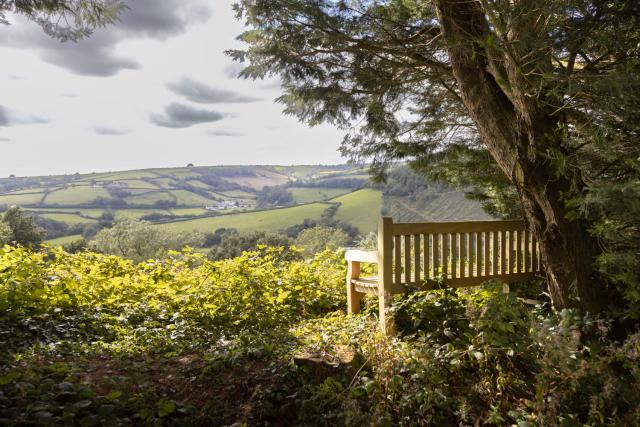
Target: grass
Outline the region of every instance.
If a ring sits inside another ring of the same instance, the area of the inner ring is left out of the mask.
[[[190,169],[186,169],[176,170],[171,172],[166,175],[171,175],[171,176],[183,179],[194,178],[198,178],[200,175]]]
[[[255,198],[255,195],[251,193],[240,190],[232,190],[228,191],[217,191],[212,193],[218,197],[221,196],[225,198]]]
[[[191,192],[186,190],[171,190],[171,193],[176,197],[176,201],[179,205],[196,206],[203,206],[211,203],[211,200],[200,195]]]
[[[105,211],[104,209],[94,209],[64,208],[27,208],[26,210],[38,213],[49,214],[72,214],[81,215],[98,219]]]
[[[12,195],[31,194],[38,193],[42,194],[46,189],[47,188],[40,187],[36,188],[33,188],[18,190],[13,191],[5,193],[7,195]]]
[[[45,243],[46,243],[53,246],[61,245],[65,245],[82,239],[83,235],[76,235],[66,236],[58,238],[45,241]]]
[[[176,209],[172,209],[170,210],[171,214],[176,215],[183,216],[192,215],[196,216],[197,215],[202,215],[210,212],[205,209],[201,208],[178,208]]]
[[[376,230],[380,215],[382,204],[382,194],[380,191],[371,189],[362,189],[349,194],[332,199],[332,202],[340,202],[341,205],[336,213],[335,218],[346,222],[358,228],[361,233],[367,233]]]
[[[109,193],[103,188],[96,188],[85,186],[79,187],[71,187],[50,192],[46,197],[44,201],[47,205],[55,204],[64,205],[77,205],[88,204],[99,197],[110,198]]]
[[[209,190],[210,188],[210,186],[199,180],[195,179],[192,179],[187,181],[187,183],[193,187],[202,189]]]
[[[163,191],[154,191],[138,195],[132,196],[125,198],[126,202],[132,205],[152,205],[158,201],[162,200],[165,201],[170,201],[175,200],[169,192]]]
[[[351,192],[351,189],[343,188],[315,188],[293,187],[289,190],[291,190],[295,203],[308,203],[318,201],[325,201],[345,194]]]
[[[127,188],[142,189],[156,190],[161,187],[152,183],[137,179],[129,179],[127,180],[119,180],[116,182],[127,184]]]
[[[329,205],[321,203],[312,204],[287,208],[255,212],[251,212],[223,215],[215,217],[176,222],[158,225],[172,231],[191,231],[210,232],[220,228],[235,228],[242,233],[247,233],[257,231],[276,231],[301,223],[305,218],[314,219],[319,219],[322,213],[326,210]]]
[[[134,170],[132,171],[126,171],[114,173],[107,175],[106,179],[111,180],[126,180],[131,179],[152,178],[156,178],[159,176],[155,172],[147,170]]]
[[[155,213],[166,214],[170,214],[170,212],[166,210],[156,209],[123,209],[121,210],[116,210],[114,214],[116,219],[138,219],[144,216],[149,215]]]
[[[174,179],[170,178],[162,177],[163,178],[159,178],[153,179],[153,183],[156,184],[156,188],[158,187],[163,188],[167,188],[172,187],[176,185],[176,181]]]
[[[63,222],[70,224],[80,224],[95,223],[96,221],[95,219],[85,218],[73,213],[45,213],[40,215],[40,217],[52,220]]]
[[[212,173],[231,184],[238,184],[256,189],[293,182],[289,179],[319,177],[331,174],[346,176],[359,169],[351,166],[298,165],[294,166],[199,166],[195,168],[184,167],[103,172],[83,174],[33,177],[31,188],[24,188],[13,193],[0,194],[0,209],[14,205],[31,206],[30,210],[72,224],[97,219],[106,211],[93,203],[97,198],[112,199],[104,185],[109,182],[122,184],[130,194],[125,200],[131,209],[119,210],[117,216],[136,218],[153,213],[168,214],[166,209],[153,207],[157,201],[173,201],[183,206],[185,210],[174,209],[177,215],[189,215],[198,216],[206,213],[202,208],[218,200],[231,199],[241,199],[248,202],[248,206],[235,210],[225,210],[224,214],[243,214],[255,208],[256,194],[252,191],[233,190],[220,191],[201,180],[201,173]],[[349,192],[347,189],[293,187],[292,191],[297,204],[302,205],[329,200]],[[267,225],[257,225],[250,222],[246,229],[262,228],[277,229],[291,225],[292,221],[289,217],[285,217],[281,226],[275,221],[282,214],[278,212],[267,215]],[[178,188],[179,180],[187,180],[189,184],[208,193],[199,194]],[[302,220],[305,216],[296,214],[311,209],[314,214],[309,217],[318,217],[321,209],[304,208],[294,211],[293,218]],[[257,213],[260,224],[265,213]],[[244,175],[247,170],[252,171],[253,176]],[[99,183],[96,188],[91,183]]]
[[[13,205],[24,205],[35,204],[40,203],[44,193],[34,193],[30,194],[0,195],[0,205],[10,206]]]
[[[231,180],[241,185],[248,186],[257,190],[261,189],[265,186],[274,186],[281,185],[288,182],[288,177],[284,175],[274,172],[262,169],[260,169],[255,172],[257,176],[243,176],[235,177]]]

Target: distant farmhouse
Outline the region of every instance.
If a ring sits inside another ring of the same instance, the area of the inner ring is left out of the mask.
[[[211,211],[219,211],[223,210],[240,208],[244,208],[250,206],[243,200],[221,200],[223,201],[218,201],[215,205],[211,205],[205,206],[205,209]]]

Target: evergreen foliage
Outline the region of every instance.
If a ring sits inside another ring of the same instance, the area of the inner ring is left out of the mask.
[[[50,36],[63,41],[77,40],[91,35],[95,29],[111,24],[117,20],[119,14],[126,5],[120,0],[4,0],[0,2],[0,24],[10,24],[6,19],[6,13],[11,12],[25,16],[42,27],[43,31]]]
[[[240,75],[250,78],[279,75],[284,93],[278,99],[286,112],[311,125],[329,123],[349,131],[342,145],[342,153],[355,161],[371,161],[373,172],[380,176],[396,160],[408,161],[420,172],[462,187],[473,186],[473,193],[494,215],[525,218],[540,244],[555,308],[577,307],[595,314],[607,308],[614,310],[621,301],[613,283],[621,280],[621,275],[604,266],[628,241],[600,245],[599,223],[618,223],[613,210],[601,209],[598,216],[576,215],[584,202],[630,189],[639,179],[640,89],[640,7],[637,1],[461,1],[451,0],[417,1],[241,0],[235,9],[248,28],[239,38],[249,46],[244,50],[229,51],[230,57],[248,64]],[[627,266],[638,264],[638,246],[625,252]]]

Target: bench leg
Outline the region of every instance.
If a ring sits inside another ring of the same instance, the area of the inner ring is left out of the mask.
[[[502,293],[508,295],[510,292],[510,285],[506,283],[503,283],[502,288]]]
[[[360,307],[362,299],[364,295],[356,291],[354,285],[348,282],[347,287],[347,296],[348,314],[356,314],[360,312]]]
[[[360,263],[355,261],[351,262],[348,262],[347,276],[346,280],[347,302],[347,310],[349,314],[355,314],[360,312],[360,306],[363,294],[356,292],[355,287],[352,283],[352,280],[358,278],[360,274]]]
[[[387,311],[391,305],[392,299],[392,294],[385,290],[383,286],[379,285],[378,293],[379,305],[379,318],[380,328],[383,333],[388,336],[395,335],[396,331],[394,318]]]

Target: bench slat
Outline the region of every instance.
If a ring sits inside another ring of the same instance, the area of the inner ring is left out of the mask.
[[[421,278],[421,235],[414,235],[413,238],[414,257],[413,264],[414,268],[413,273],[414,281],[419,282]]]
[[[401,236],[397,235],[394,238],[394,249],[395,253],[394,262],[394,284],[399,285],[402,283],[401,278],[402,273],[401,256]]]
[[[393,224],[393,235],[420,234],[445,233],[477,232],[492,231],[501,231],[524,230],[526,225],[521,221],[497,221],[480,221],[458,222],[444,222],[422,223],[411,223]]]

